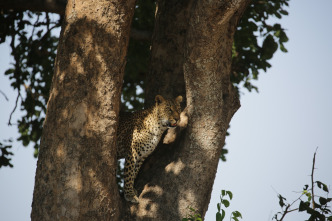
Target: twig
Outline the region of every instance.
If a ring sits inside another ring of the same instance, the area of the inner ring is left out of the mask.
[[[283,215],[282,216],[280,220],[277,221],[282,221],[283,219],[286,215],[287,214],[297,210],[299,209],[297,208],[289,210],[287,209],[290,209],[293,205],[294,203],[301,199],[301,198],[304,194],[302,193],[299,197],[290,204],[287,205],[285,210],[279,213]],[[275,189],[274,191],[276,191]]]
[[[294,209],[288,211],[288,210],[291,206],[291,204],[289,204],[286,208],[280,220],[278,221],[282,221],[288,212],[289,213],[290,213],[294,211],[298,210],[298,208]]]
[[[4,96],[7,101],[9,101],[9,99],[8,98],[4,92],[0,90],[0,93]]]
[[[303,196],[305,194],[301,194],[301,196],[299,197],[290,204],[288,204],[288,205],[283,213],[283,214],[280,220],[278,221],[282,221],[283,219],[286,215],[287,214],[292,212],[298,210],[298,208],[292,209],[288,211],[289,208]]]
[[[287,213],[288,213],[288,210],[290,206],[290,203],[286,208],[280,220],[278,221],[282,221]]]
[[[314,194],[314,177],[313,179],[314,172],[315,160],[316,154],[318,147],[317,147],[314,154],[313,161],[312,170],[311,177],[312,189],[311,187],[312,191],[312,205],[313,209],[315,209]]]

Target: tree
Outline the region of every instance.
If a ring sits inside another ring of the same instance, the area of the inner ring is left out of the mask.
[[[269,68],[268,61],[278,47],[277,38],[281,49],[285,50],[282,43],[288,40],[280,25],[269,26],[264,22],[270,14],[287,13],[281,8],[288,1],[272,2],[259,2],[248,7],[262,10],[258,12],[250,11],[244,15],[245,20],[237,31],[239,21],[249,3],[247,0],[237,1],[157,1],[156,20],[152,40],[151,63],[146,82],[145,94],[147,106],[156,94],[172,97],[182,94],[186,96],[186,113],[189,117],[189,124],[173,145],[161,145],[144,165],[136,181],[140,198],[140,205],[131,205],[120,199],[115,179],[116,161],[115,153],[116,129],[127,46],[130,33],[129,29],[135,6],[135,1],[87,2],[68,1],[60,38],[51,91],[43,131],[38,163],[32,215],[32,219],[56,217],[60,219],[126,219],[148,219],[179,220],[184,217],[189,206],[194,208],[204,216],[208,205],[217,166],[230,120],[240,105],[237,88],[241,82],[250,90],[255,87],[250,83],[250,77],[257,78],[258,70]],[[257,42],[254,32],[259,32],[265,37],[261,47]],[[126,85],[131,81],[125,78],[124,89],[129,88],[136,90],[137,83]],[[18,78],[23,76],[15,69],[6,73]],[[25,138],[31,141],[28,127]],[[22,81],[16,81],[18,90]],[[136,5],[136,10],[145,9]],[[255,24],[262,22],[261,27]],[[240,39],[234,43],[232,39]],[[141,78],[136,75],[136,80]],[[128,57],[131,51],[129,47]]]

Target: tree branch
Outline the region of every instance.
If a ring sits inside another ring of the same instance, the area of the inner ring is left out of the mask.
[[[67,0],[28,0],[30,1],[24,0],[0,0],[0,8],[5,9],[10,9],[19,11],[23,11],[27,10],[41,12],[48,12],[62,14],[64,13],[65,7],[67,3]]]
[[[0,93],[4,96],[7,101],[9,101],[9,99],[8,98],[4,92],[0,90]]]
[[[289,209],[291,205],[289,204],[286,208],[280,220],[278,221],[282,221],[288,212],[288,208]]]
[[[11,120],[12,116],[16,109],[17,108],[18,100],[21,96],[20,91],[18,91],[18,94],[16,99],[15,106],[10,115],[8,123],[8,127],[9,126],[13,125],[11,124]]]
[[[62,15],[64,14],[65,8],[68,0],[15,0],[0,0],[0,9],[9,9],[17,11],[23,11],[28,10],[36,12],[43,12],[56,13]],[[152,33],[148,31],[143,30],[139,30],[132,28],[130,33],[130,37],[136,40],[146,41],[150,41],[151,39]]]
[[[317,146],[315,153],[314,154],[313,161],[312,170],[311,177],[312,189],[311,187],[312,191],[312,205],[313,209],[315,209],[315,205],[314,198],[315,194],[314,196],[314,177],[313,179],[314,171],[316,153],[318,148]]]

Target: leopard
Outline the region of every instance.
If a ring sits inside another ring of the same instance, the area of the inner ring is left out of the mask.
[[[124,175],[124,197],[126,201],[137,204],[139,201],[136,190],[134,188],[134,182],[141,167],[146,158],[155,150],[162,136],[167,129],[176,127],[180,117],[181,109],[182,96],[178,96],[174,99],[166,99],[160,95],[155,95],[155,104],[146,109],[140,110],[133,112],[120,112],[119,117],[119,122],[117,134],[117,159],[121,159],[125,158]]]

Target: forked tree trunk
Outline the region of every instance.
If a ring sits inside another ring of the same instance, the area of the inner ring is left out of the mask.
[[[65,19],[62,29],[59,43],[54,76],[44,125],[40,151],[37,167],[31,217],[34,220],[119,220],[122,205],[116,182],[116,132],[120,98],[130,27],[135,5],[135,0],[91,0],[87,1],[69,0],[66,8]]]
[[[233,36],[237,24],[249,1],[245,0],[213,1],[171,1],[158,1],[156,21],[156,29],[153,36],[151,70],[147,82],[147,99],[150,100],[155,94],[159,94],[174,97],[182,93],[186,93],[189,122],[188,126],[173,145],[160,145],[154,153],[143,166],[137,180],[137,188],[140,194],[140,204],[131,206],[132,220],[180,220],[190,213],[189,207],[194,208],[204,217],[208,207],[220,154],[225,140],[226,131],[233,115],[241,105],[230,81],[230,72],[232,53]]]
[[[157,94],[174,97],[180,94],[186,96],[189,125],[173,145],[161,145],[144,165],[136,182],[140,196],[140,202],[137,206],[130,203],[122,204],[123,200],[119,195],[115,177],[116,164],[115,151],[116,128],[118,115],[121,88],[130,24],[134,9],[134,0],[88,1],[69,0],[59,44],[55,73],[44,127],[37,169],[31,220],[181,220],[189,212],[188,207],[196,208],[203,217],[208,206],[217,166],[229,123],[233,115],[239,107],[239,102],[230,82],[231,53],[234,30],[249,0],[197,0],[182,1],[169,0],[159,1],[152,51],[151,71],[148,77],[147,102]]]

